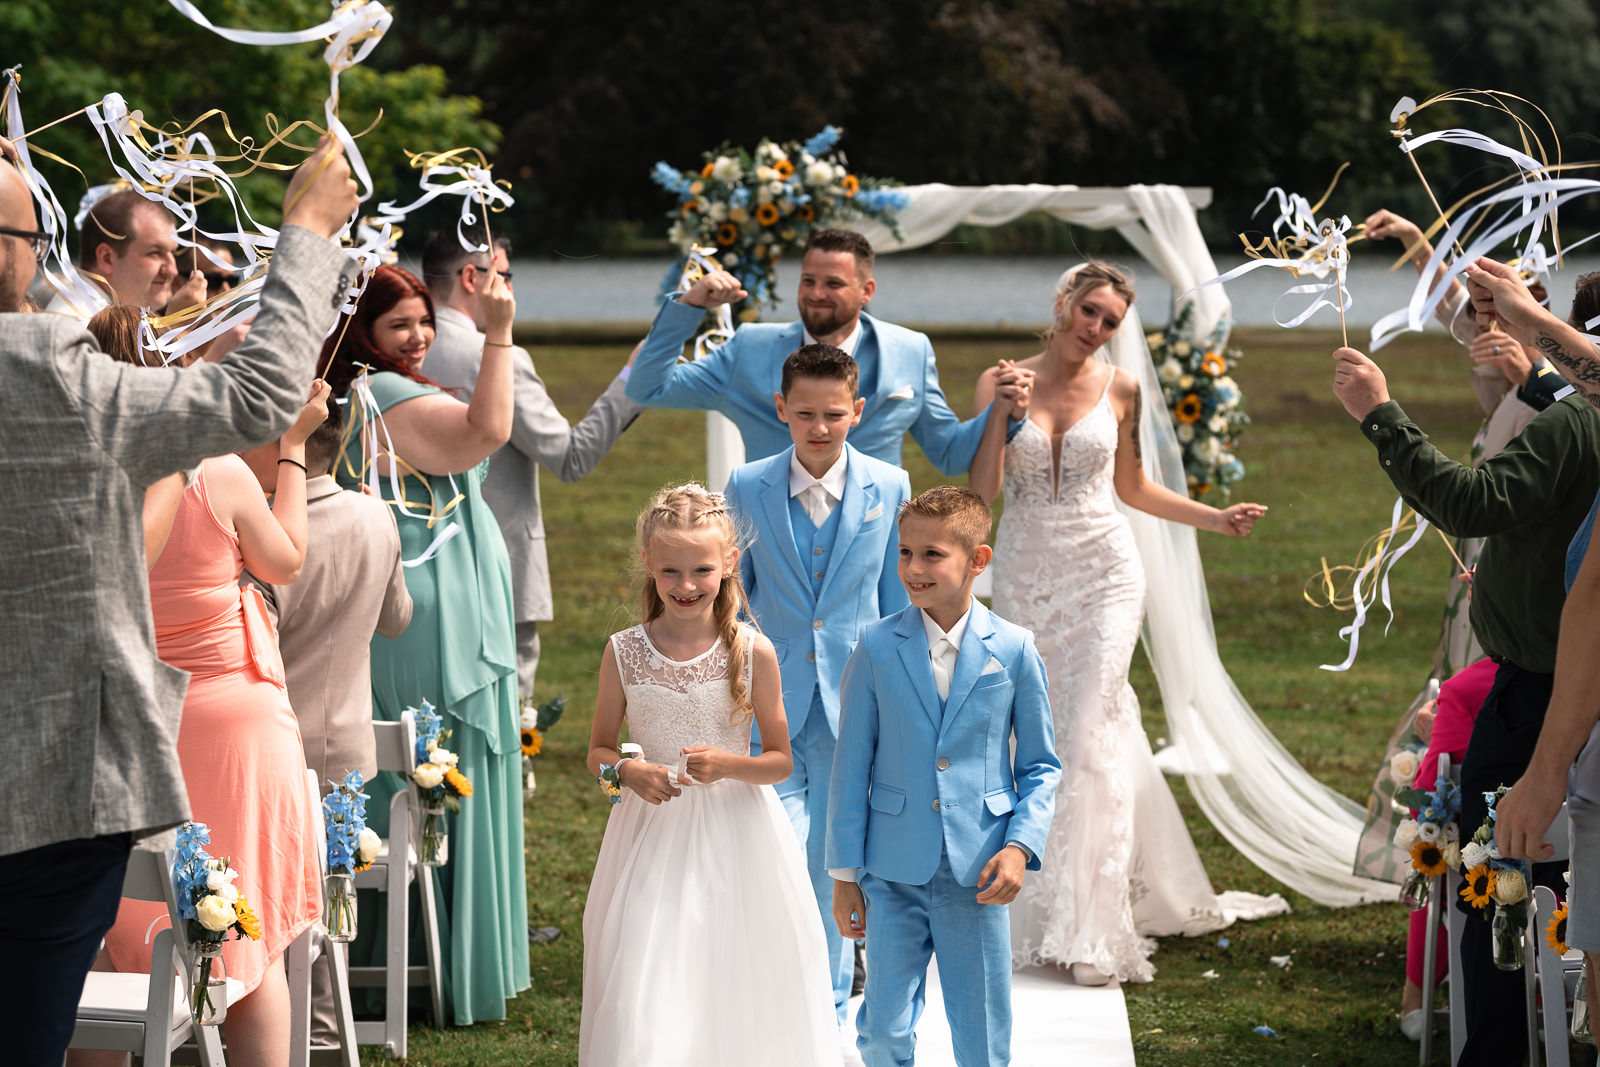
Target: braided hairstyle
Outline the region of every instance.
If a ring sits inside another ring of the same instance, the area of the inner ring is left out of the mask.
[[[640,589],[640,614],[645,624],[664,614],[665,608],[654,579],[643,562],[656,538],[689,535],[712,529],[720,536],[726,559],[741,547],[738,526],[721,493],[713,493],[696,482],[659,490],[637,520],[637,541],[643,573]],[[725,573],[713,605],[713,617],[720,637],[729,651],[728,681],[735,708],[732,723],[748,722],[755,714],[746,677],[748,650],[739,637],[740,617],[751,615],[737,566]]]

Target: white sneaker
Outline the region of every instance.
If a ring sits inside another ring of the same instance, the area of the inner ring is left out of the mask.
[[[1100,971],[1090,964],[1080,962],[1072,964],[1071,971],[1075,983],[1081,986],[1092,987],[1104,986],[1110,982],[1111,976]]]
[[[1399,1028],[1403,1035],[1413,1042],[1420,1042],[1424,1029],[1428,1022],[1427,1012],[1420,1008],[1402,1014],[1399,1024]]]

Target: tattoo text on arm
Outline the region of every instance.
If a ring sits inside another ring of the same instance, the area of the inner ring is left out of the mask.
[[[1600,361],[1593,352],[1574,354],[1555,337],[1541,332],[1535,341],[1536,346],[1549,360],[1562,368],[1562,375],[1581,391],[1590,405],[1600,408]]]
[[[1142,410],[1142,396],[1140,386],[1135,383],[1132,401],[1132,424],[1131,428],[1133,448],[1135,459],[1142,463],[1142,450],[1140,429]]]

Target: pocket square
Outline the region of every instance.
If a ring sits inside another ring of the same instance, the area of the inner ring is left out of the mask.
[[[911,400],[915,395],[912,386],[908,385],[903,385],[888,394],[887,399],[892,401]]]
[[[980,673],[980,676],[1001,672],[1005,669],[1002,663],[996,658],[991,656],[988,662]]]
[[[883,513],[883,505],[880,503],[875,505],[866,512],[863,517],[863,522],[871,521],[880,517]]]

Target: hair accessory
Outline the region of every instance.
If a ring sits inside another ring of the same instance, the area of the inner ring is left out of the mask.
[[[303,473],[309,474],[307,467],[304,463],[290,458],[285,457],[277,460],[278,464],[290,464],[301,469]]]

